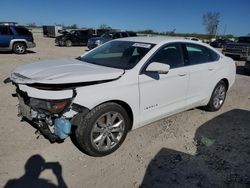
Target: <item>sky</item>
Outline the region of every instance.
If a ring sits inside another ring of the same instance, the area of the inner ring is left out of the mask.
[[[206,34],[205,26],[202,23],[202,16],[209,11],[215,11],[220,13],[220,17],[219,34],[232,34],[237,36],[250,34],[250,0],[110,0],[106,1],[96,0],[40,0],[3,0],[0,5],[0,21],[15,21],[21,24],[35,23],[38,25],[47,25],[60,24],[69,25],[76,24],[81,27],[89,27],[98,28],[101,24],[105,24],[115,29],[132,30],[136,31],[140,30],[151,29],[158,32],[166,32],[175,30],[178,33],[197,33]]]

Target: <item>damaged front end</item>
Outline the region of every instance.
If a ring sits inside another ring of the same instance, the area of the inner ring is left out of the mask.
[[[19,101],[18,108],[18,116],[20,116],[38,130],[38,132],[42,134],[52,142],[62,140],[66,138],[70,135],[72,127],[71,118],[80,111],[79,106],[73,103],[76,93],[75,89],[64,91],[47,91],[41,90],[24,85],[15,84],[17,88],[16,91],[16,95]],[[55,95],[57,99],[53,99]]]
[[[63,59],[61,60],[46,60],[23,65],[17,68],[11,73],[10,77],[5,80],[4,83],[8,83],[10,82],[16,86],[16,95],[19,101],[19,115],[35,127],[47,138],[52,142],[65,139],[70,133],[72,129],[72,122],[76,120],[76,126],[78,119],[77,113],[83,115],[89,111],[89,109],[78,104],[74,104],[73,102],[77,94],[76,90],[81,87],[86,87],[99,84],[103,84],[109,82],[119,79],[125,72],[124,70],[92,64],[75,59]]]

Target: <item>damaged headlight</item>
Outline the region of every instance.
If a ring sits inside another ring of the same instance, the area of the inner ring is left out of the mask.
[[[34,109],[40,112],[46,113],[53,113],[58,114],[64,111],[71,103],[72,99],[54,100],[45,100],[33,98],[30,98],[30,106]]]

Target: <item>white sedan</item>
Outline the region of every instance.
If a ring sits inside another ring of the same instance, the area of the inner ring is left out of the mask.
[[[234,82],[236,69],[235,62],[207,45],[197,42],[180,38],[160,37],[133,37],[113,40],[75,59],[48,60],[17,67],[6,81],[11,81],[17,88],[17,96],[19,100],[19,114],[38,129],[44,136],[53,141],[65,139],[70,134],[74,135],[80,148],[89,155],[98,156],[104,156],[117,150],[124,140],[128,131],[134,129],[179,112],[203,105],[207,111],[219,111],[225,100],[227,92]]]

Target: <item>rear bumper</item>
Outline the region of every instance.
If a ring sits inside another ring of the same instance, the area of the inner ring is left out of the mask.
[[[27,48],[32,48],[36,47],[36,44],[33,42],[27,42]]]

